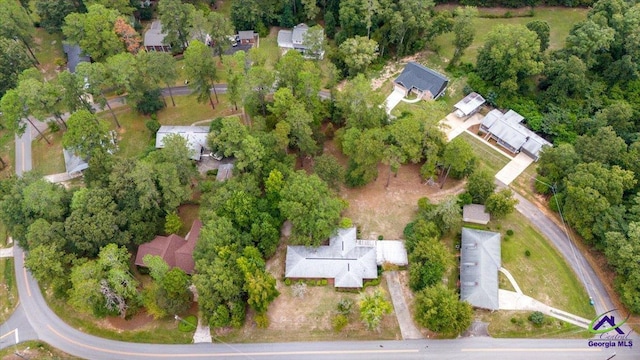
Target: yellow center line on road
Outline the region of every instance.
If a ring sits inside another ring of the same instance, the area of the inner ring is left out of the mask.
[[[1,336],[0,335],[0,339],[4,339],[3,338],[8,336],[14,333],[15,333],[16,330],[14,330],[16,329],[12,330],[9,332]]]
[[[30,288],[28,281],[27,272],[26,268],[23,267],[23,272],[25,284],[25,288],[26,286],[28,296],[30,297],[32,296]],[[25,256],[23,252],[22,257],[23,263],[24,265],[24,260]]]
[[[599,348],[470,348],[466,349],[461,349],[461,352],[600,352],[603,350]]]
[[[204,357],[242,357],[265,356],[311,355],[338,355],[361,354],[373,354],[414,353],[418,353],[420,349],[410,349],[388,350],[379,349],[371,350],[338,350],[324,351],[320,350],[316,351],[291,351],[269,352],[236,352],[220,353],[190,354],[186,353],[182,354],[151,353],[131,352],[107,349],[84,344],[75,340],[69,338],[61,334],[48,324],[47,326],[50,331],[66,341],[93,351],[130,356],[141,356],[153,358],[181,358]]]

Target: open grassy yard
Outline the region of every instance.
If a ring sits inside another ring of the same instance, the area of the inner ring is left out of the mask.
[[[586,330],[570,324],[545,315],[545,322],[540,326],[534,326],[528,319],[531,311],[499,311],[491,313],[487,311],[476,311],[476,316],[483,321],[489,322],[488,332],[492,337],[503,338],[589,338],[593,336]]]
[[[18,293],[16,283],[13,258],[0,258],[0,323],[2,323],[9,318],[19,301]]]
[[[37,58],[40,63],[39,70],[44,74],[45,78],[49,80],[54,78],[57,74],[57,67],[56,62],[60,62],[64,64],[66,62],[66,58],[62,48],[62,34],[50,34],[41,28],[36,28],[35,31],[34,41],[36,45],[33,50]]]
[[[178,330],[178,321],[172,318],[163,319],[154,321],[152,317],[146,314],[142,313],[134,315],[132,319],[127,321],[120,318],[112,318],[96,319],[95,317],[75,311],[69,311],[69,305],[65,302],[61,300],[53,298],[49,292],[43,291],[48,304],[55,313],[69,325],[83,332],[108,339],[131,342],[146,343],[184,344],[191,343],[194,332],[182,332]],[[127,330],[134,327],[137,330]]]
[[[471,145],[476,156],[476,162],[479,169],[485,169],[494,175],[500,171],[511,159],[505,156],[481,141],[481,140],[465,132],[460,135],[467,143]]]
[[[43,175],[46,175],[65,172],[65,167],[62,149],[62,139],[63,133],[62,130],[55,133],[45,133],[51,144],[47,144],[45,140],[40,138],[36,139],[32,142],[32,150],[33,170]]]
[[[574,24],[586,18],[588,9],[576,8],[548,7],[539,7],[534,9],[534,17],[490,18],[482,18],[480,17],[473,19],[476,31],[474,40],[472,44],[465,52],[461,59],[462,62],[475,63],[478,50],[484,45],[487,35],[493,27],[499,24],[519,24],[524,25],[529,22],[535,20],[540,20],[547,21],[551,27],[550,40],[550,50],[558,49],[564,46],[566,37]],[[454,51],[452,43],[454,36],[452,32],[438,36],[434,41],[434,45],[439,49],[439,54],[444,58],[443,61],[447,62],[452,58]],[[505,9],[502,13],[509,11],[515,11],[512,9]],[[491,11],[491,9],[481,9],[481,11]]]

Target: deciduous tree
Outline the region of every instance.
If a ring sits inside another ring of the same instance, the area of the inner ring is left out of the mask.
[[[6,93],[6,91],[15,87],[18,81],[18,76],[25,70],[33,66],[33,62],[29,57],[24,46],[15,40],[0,37],[0,97]]]
[[[160,0],[158,3],[158,9],[159,19],[162,24],[162,32],[166,34],[163,42],[167,45],[174,47],[179,51],[186,49],[189,44],[190,27],[191,27],[195,9],[193,5],[188,3],[184,3],[179,0]]]
[[[441,284],[424,289],[416,295],[415,304],[415,320],[421,325],[435,332],[442,333],[449,336],[454,336],[458,335],[468,328],[471,324],[473,312],[470,304],[466,302],[459,302],[457,293]]]
[[[79,45],[82,50],[89,55],[96,61],[103,61],[108,57],[124,51],[125,47],[114,30],[114,25],[119,15],[118,10],[108,9],[101,5],[98,4],[87,7],[88,13],[71,13],[65,19],[65,23],[61,29],[68,42]]]
[[[379,287],[372,294],[363,294],[359,302],[360,312],[360,317],[368,330],[374,330],[379,331],[379,327],[382,320],[385,315],[390,314],[393,310],[392,304],[386,299],[385,294]]]
[[[218,102],[217,94],[215,91],[214,83],[218,78],[216,65],[212,55],[211,49],[201,42],[194,40],[187,49],[184,54],[185,71],[189,80],[189,85],[193,90],[199,102],[209,101],[214,110],[215,106],[211,97],[211,90],[212,86],[216,97],[216,102]]]

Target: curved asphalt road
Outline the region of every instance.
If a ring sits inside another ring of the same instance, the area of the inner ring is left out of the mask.
[[[365,341],[255,344],[215,344],[169,345],[129,343],[104,339],[83,333],[67,325],[49,309],[36,282],[24,267],[22,250],[16,246],[14,250],[17,283],[21,304],[8,321],[0,325],[0,349],[15,344],[15,328],[19,329],[19,340],[36,339],[42,340],[63,351],[78,357],[93,359],[211,358],[240,358],[297,359],[301,358],[328,359],[429,359],[494,359],[498,353],[504,359],[516,358],[523,360],[540,358],[540,352],[550,359],[611,359],[615,354],[615,359],[639,359],[640,338],[625,326],[621,327],[635,345],[635,349],[622,346],[615,340],[615,347],[589,346],[589,340],[497,339],[482,337],[463,338],[452,340]],[[548,238],[567,260],[594,299],[597,314],[612,309],[612,302],[602,283],[581,253],[574,251],[564,232],[529,201],[516,194],[518,201],[517,210],[523,214]],[[176,96],[190,93],[188,87],[171,88]],[[226,85],[218,84],[215,89],[221,93],[226,91]],[[320,93],[320,97],[328,97],[329,93]],[[602,346],[606,341],[597,339]],[[616,313],[616,319],[620,319],[620,315]]]

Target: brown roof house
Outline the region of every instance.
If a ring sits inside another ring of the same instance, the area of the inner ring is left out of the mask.
[[[143,259],[146,254],[161,256],[171,268],[176,267],[180,268],[188,274],[193,274],[195,264],[193,257],[193,252],[202,227],[201,221],[196,219],[193,223],[189,233],[183,238],[175,234],[167,236],[157,236],[151,241],[139,246],[135,261],[136,266],[144,266]]]

